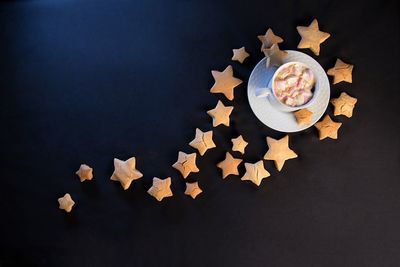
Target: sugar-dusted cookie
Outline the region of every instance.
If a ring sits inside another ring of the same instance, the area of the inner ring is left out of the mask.
[[[243,139],[242,135],[241,135],[236,138],[232,139],[231,140],[233,145],[232,150],[233,151],[237,151],[244,155],[245,152],[245,148],[247,147],[248,143]]]
[[[246,52],[245,47],[242,47],[238,49],[233,49],[233,55],[232,60],[239,61],[237,62],[243,63],[246,58],[249,57],[249,53]]]
[[[115,181],[119,181],[124,190],[127,190],[130,186],[132,182],[133,181],[143,177],[142,173],[136,169],[136,161],[135,157],[132,157],[125,161],[124,161],[114,158],[114,168],[115,168],[114,172],[111,177],[111,180]]]
[[[276,140],[270,137],[267,137],[267,142],[269,149],[266,154],[265,153],[264,159],[269,160],[273,160],[278,171],[282,171],[281,170],[286,160],[297,158],[297,154],[292,150],[289,147],[289,137],[287,134],[286,136],[278,140]]]
[[[245,163],[246,172],[242,178],[240,179],[244,181],[248,180],[252,182],[256,185],[259,186],[261,183],[262,179],[263,179],[270,176],[270,173],[265,169],[264,164],[262,160],[259,161],[253,164],[249,163]]]
[[[221,124],[228,126],[230,125],[230,114],[231,114],[233,110],[233,106],[224,106],[222,102],[220,101],[219,100],[215,108],[211,110],[207,111],[207,114],[211,116],[213,120],[213,127],[215,127]]]
[[[198,182],[194,182],[192,183],[186,183],[186,189],[184,193],[189,196],[190,196],[194,199],[202,192],[201,188],[198,186]]]
[[[171,178],[169,177],[165,178],[167,179],[162,179],[155,177],[154,176],[152,187],[147,191],[148,193],[159,201],[162,201],[163,199],[164,198],[173,196],[173,194],[170,187],[171,185]]]
[[[266,57],[266,67],[278,66],[282,64],[283,63],[283,59],[287,56],[288,53],[285,51],[280,49],[278,44],[274,44],[269,48],[262,49]]]
[[[215,148],[216,146],[212,139],[213,135],[213,131],[204,132],[197,128],[196,129],[196,133],[195,137],[189,144],[189,145],[198,150],[200,155],[202,156],[208,149]]]
[[[85,164],[81,164],[79,169],[80,170],[76,171],[76,175],[78,175],[80,179],[81,183],[82,182],[86,180],[92,180],[93,176],[93,169],[87,165]]]
[[[242,159],[237,159],[232,156],[229,152],[226,152],[226,156],[224,160],[221,162],[217,164],[217,167],[222,169],[222,178],[224,179],[229,175],[239,175],[238,168],[239,165],[242,161]]]
[[[297,30],[301,37],[302,38],[297,48],[303,49],[308,48],[316,55],[319,55],[320,51],[320,44],[330,37],[330,34],[319,30],[318,22],[315,18],[308,27],[302,26],[297,26]]]
[[[178,161],[171,166],[178,170],[182,174],[183,178],[187,178],[188,175],[192,172],[196,173],[200,171],[196,165],[196,153],[189,154],[179,151],[178,156]]]
[[[225,70],[221,72],[214,70],[212,70],[212,75],[214,78],[215,82],[211,89],[210,90],[211,93],[221,93],[225,95],[227,99],[232,100],[234,99],[234,88],[242,83],[242,80],[239,79],[233,76],[233,69],[231,65],[227,66]]]
[[[354,66],[350,64],[348,64],[339,59],[337,59],[334,67],[328,70],[327,73],[328,75],[333,76],[333,84],[336,84],[343,81],[350,83],[352,83],[352,71]]]
[[[298,124],[301,125],[307,125],[311,123],[313,113],[306,108],[299,110],[293,113],[295,117]]]
[[[262,51],[267,48],[269,48],[274,44],[278,44],[283,42],[283,39],[280,37],[274,34],[274,33],[271,28],[268,28],[268,29],[264,35],[259,35],[258,38],[262,44],[261,47],[261,51]]]
[[[342,123],[332,121],[328,114],[326,115],[322,121],[316,123],[315,126],[318,129],[319,133],[319,139],[322,140],[328,137],[333,139],[337,139],[338,129],[341,127]]]
[[[339,98],[332,99],[330,102],[334,105],[334,114],[335,116],[340,115],[344,115],[348,117],[348,118],[352,117],[354,107],[357,102],[357,98],[352,97],[347,94],[344,92],[342,92]]]
[[[59,209],[62,209],[69,213],[72,209],[75,204],[75,203],[71,197],[69,193],[66,193],[63,197],[59,198],[58,197]]]

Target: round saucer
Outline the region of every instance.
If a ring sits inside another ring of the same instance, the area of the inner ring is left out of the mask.
[[[304,130],[310,127],[320,119],[326,110],[329,103],[330,95],[330,87],[329,80],[324,70],[318,62],[308,55],[301,52],[291,50],[287,50],[288,55],[284,58],[283,63],[295,61],[302,62],[312,69],[320,83],[320,91],[313,104],[307,108],[313,113],[311,123],[308,125],[298,125],[292,112],[284,112],[274,107],[270,102],[269,97],[256,97],[256,88],[268,87],[267,86],[274,73],[275,68],[266,68],[266,58],[262,59],[254,68],[250,76],[248,84],[248,100],[253,111],[257,118],[267,126],[275,130],[282,132],[296,132]]]

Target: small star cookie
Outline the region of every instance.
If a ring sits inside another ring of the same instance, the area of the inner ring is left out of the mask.
[[[319,30],[318,22],[315,18],[308,27],[302,26],[297,26],[297,30],[299,34],[300,34],[302,38],[297,48],[303,49],[308,48],[316,55],[318,56],[320,52],[320,44],[330,37],[330,34]]]
[[[270,173],[265,169],[264,164],[262,160],[259,161],[253,164],[249,163],[245,163],[246,172],[242,178],[240,179],[244,181],[248,180],[252,182],[256,185],[259,186],[264,178],[270,177]]]
[[[356,98],[350,96],[344,92],[342,92],[339,98],[332,99],[330,102],[334,105],[334,114],[335,116],[340,115],[344,115],[348,117],[348,118],[352,117],[354,107],[357,102]]]
[[[337,59],[334,67],[328,70],[327,74],[334,77],[333,80],[333,84],[336,84],[343,81],[350,83],[352,83],[352,71],[354,66],[350,64],[348,64],[339,59]]]
[[[233,55],[232,60],[235,60],[241,63],[243,63],[246,58],[249,57],[249,53],[246,52],[245,47],[242,47],[238,49],[233,49]]]
[[[231,140],[233,145],[232,150],[233,151],[237,151],[243,154],[245,153],[245,149],[248,144],[243,138],[241,134],[239,137],[232,139]]]
[[[159,201],[162,201],[164,197],[169,197],[173,196],[173,194],[170,187],[171,185],[171,178],[169,177],[165,179],[161,179],[156,177],[154,177],[152,187],[147,191],[148,193]]]
[[[111,177],[111,180],[115,181],[119,181],[124,190],[127,190],[130,186],[133,180],[136,180],[144,176],[143,175],[142,173],[136,169],[136,161],[135,157],[132,157],[125,161],[124,161],[114,158],[114,168],[115,168],[114,172]]]
[[[306,108],[304,109],[299,110],[295,112],[294,111],[294,115],[298,124],[301,125],[307,125],[311,123],[313,113]]]
[[[81,183],[82,182],[86,180],[92,180],[93,176],[93,169],[87,165],[85,164],[81,164],[79,169],[80,170],[76,171],[76,175],[78,175],[80,179]]]
[[[283,39],[280,37],[274,34],[274,33],[271,28],[268,28],[267,32],[263,35],[259,35],[258,38],[261,42],[262,43],[261,47],[261,51],[262,51],[267,48],[269,48],[274,44],[278,44],[283,42]]]
[[[281,171],[286,160],[297,158],[297,154],[292,150],[289,147],[289,136],[287,135],[281,139],[277,140],[274,139],[270,137],[267,137],[267,142],[269,149],[266,154],[265,153],[264,159],[269,160],[273,160],[278,171]]]
[[[266,64],[267,68],[273,66],[278,66],[282,64],[283,63],[283,59],[287,56],[288,53],[285,51],[279,49],[279,45],[278,44],[274,44],[269,48],[262,49],[266,57]]]
[[[192,172],[196,173],[200,171],[196,165],[196,153],[189,154],[179,151],[178,156],[178,161],[171,166],[181,172],[183,178],[187,178],[188,175]]]
[[[59,209],[62,209],[69,213],[70,211],[71,213],[72,207],[73,207],[75,203],[71,197],[69,193],[66,193],[62,198],[58,198],[59,205]]]
[[[231,65],[227,66],[225,70],[221,72],[214,70],[212,70],[212,75],[214,78],[215,82],[211,89],[210,90],[211,93],[221,93],[225,95],[227,99],[232,100],[234,99],[234,88],[242,83],[242,80],[239,79],[233,76],[233,69]]]
[[[215,127],[221,124],[228,126],[230,125],[230,114],[231,114],[233,110],[233,106],[224,106],[222,102],[220,101],[219,100],[215,108],[211,110],[207,111],[207,114],[211,116],[213,120],[213,127]]]
[[[198,150],[200,155],[202,156],[208,149],[215,148],[216,146],[212,139],[213,133],[213,131],[203,132],[200,129],[196,128],[196,133],[195,137],[189,144],[189,145]]]
[[[198,182],[193,182],[195,183],[186,183],[186,189],[184,193],[189,196],[190,196],[194,199],[202,192],[201,188],[198,186]]]
[[[332,121],[328,114],[326,115],[322,121],[316,123],[315,126],[318,129],[319,133],[319,140],[322,140],[328,137],[333,139],[337,139],[338,129],[341,127],[342,123]]]
[[[217,167],[221,169],[223,174],[222,177],[224,179],[228,176],[232,174],[233,175],[239,175],[238,168],[238,167],[242,161],[242,159],[237,159],[232,156],[229,152],[226,152],[226,158],[221,162],[217,164]]]

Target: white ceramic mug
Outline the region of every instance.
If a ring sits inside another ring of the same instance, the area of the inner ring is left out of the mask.
[[[313,71],[312,69],[303,63],[299,62],[291,61],[293,62],[288,62],[282,65],[274,71],[274,73],[267,86],[268,87],[256,88],[256,97],[267,97],[272,105],[281,110],[287,112],[293,112],[302,109],[306,108],[313,104],[319,92],[319,82],[316,76],[314,74],[315,80],[314,90],[312,98],[306,103],[300,106],[289,106],[283,103],[279,100],[275,94],[275,91],[273,87],[275,83],[274,82],[277,75],[281,70],[289,65],[296,64],[306,67]]]

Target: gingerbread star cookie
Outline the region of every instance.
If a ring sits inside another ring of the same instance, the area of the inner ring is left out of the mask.
[[[357,102],[356,98],[350,96],[344,92],[342,92],[339,98],[332,99],[330,102],[334,105],[334,114],[335,116],[340,115],[344,115],[348,117],[348,118],[352,117],[354,107]]]
[[[86,180],[92,180],[93,176],[93,169],[87,165],[85,164],[81,164],[79,169],[80,170],[76,171],[76,175],[78,175],[80,179],[81,183],[82,182]]]
[[[203,133],[200,129],[196,128],[196,133],[195,137],[189,144],[189,145],[198,150],[200,155],[202,156],[208,149],[215,148],[216,146],[212,139],[213,133],[212,131],[204,132]]]
[[[332,121],[328,114],[326,115],[322,121],[316,123],[315,126],[318,129],[319,133],[319,140],[322,140],[328,137],[333,139],[337,139],[338,129],[341,127],[342,123]]]
[[[233,55],[232,60],[239,61],[237,62],[243,63],[246,58],[249,57],[249,53],[246,52],[245,47],[242,47],[238,49],[233,49]]]
[[[307,125],[311,123],[313,112],[309,111],[306,107],[305,109],[297,110],[299,111],[294,112],[294,115],[298,124],[301,125]]]
[[[211,89],[210,90],[211,93],[221,93],[225,95],[227,99],[232,100],[234,99],[234,88],[242,83],[242,80],[239,79],[233,76],[233,69],[231,65],[227,66],[225,70],[221,72],[214,70],[212,70],[212,75],[214,78],[215,82]]]
[[[242,159],[237,159],[232,156],[229,152],[226,152],[226,158],[221,162],[217,164],[217,167],[221,169],[223,174],[222,177],[224,179],[229,175],[239,175],[238,168],[239,165],[242,161]]]
[[[171,166],[181,172],[183,178],[187,178],[188,175],[192,172],[196,173],[200,171],[196,165],[196,153],[189,154],[179,151],[178,156],[178,161]]]
[[[287,135],[281,139],[277,140],[274,139],[270,137],[267,137],[267,142],[269,149],[266,154],[265,153],[264,159],[269,160],[273,160],[278,171],[282,171],[281,170],[286,160],[297,158],[297,154],[292,150],[289,147],[289,136]]]
[[[114,172],[111,177],[111,180],[115,181],[119,181],[124,190],[127,190],[130,186],[132,182],[133,181],[138,179],[142,177],[143,175],[141,172],[136,169],[136,161],[135,157],[132,157],[125,161],[124,161],[114,158],[114,168],[115,168]]]
[[[66,193],[62,198],[58,198],[59,205],[59,209],[62,209],[69,213],[70,211],[71,213],[72,207],[73,207],[75,203],[71,197],[69,193]]]
[[[308,27],[302,26],[297,26],[297,30],[299,34],[300,34],[302,38],[297,48],[305,49],[306,48],[310,48],[310,49],[314,54],[318,56],[320,52],[320,44],[330,37],[330,34],[319,30],[318,22],[315,18]]]
[[[266,66],[269,67],[274,66],[278,66],[282,64],[283,63],[283,59],[287,56],[288,53],[286,51],[280,50],[279,46],[278,44],[274,44],[269,48],[262,49],[266,57]]]
[[[233,106],[224,106],[222,102],[220,101],[219,100],[215,108],[211,110],[207,111],[207,114],[211,116],[213,120],[213,127],[215,127],[221,124],[228,126],[230,125],[230,114],[231,114],[233,110]]]
[[[184,193],[189,196],[190,196],[194,199],[202,192],[201,188],[198,186],[198,182],[193,182],[195,183],[186,183],[186,189]]]
[[[173,196],[173,194],[170,187],[171,185],[171,178],[169,177],[165,179],[161,179],[156,177],[154,177],[152,187],[147,191],[148,193],[159,201],[162,201],[163,199],[164,198]]]
[[[243,138],[241,134],[239,137],[232,139],[231,140],[233,145],[232,150],[233,151],[237,151],[243,154],[245,153],[245,149],[248,144]]]
[[[283,42],[283,39],[280,37],[274,34],[274,33],[271,28],[268,28],[267,32],[263,35],[259,35],[258,38],[261,42],[262,43],[261,47],[261,51],[262,51],[267,48],[269,48],[274,44],[278,44]]]
[[[339,59],[337,59],[334,67],[328,70],[327,73],[328,75],[333,76],[333,84],[336,84],[343,81],[350,83],[352,83],[352,71],[354,66],[350,64],[348,64]]]
[[[270,176],[270,173],[265,169],[264,164],[262,160],[259,161],[253,164],[249,163],[245,163],[246,172],[242,178],[240,179],[244,181],[248,180],[252,182],[256,185],[259,186],[261,183],[262,179],[263,179]]]

